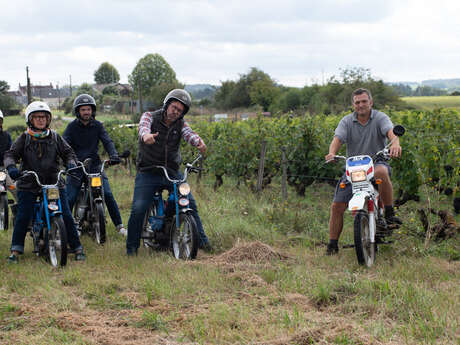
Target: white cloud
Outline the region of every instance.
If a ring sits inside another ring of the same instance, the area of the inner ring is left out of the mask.
[[[201,1],[197,0],[159,1],[113,1],[81,0],[77,2],[20,0],[2,3],[0,23],[0,80],[7,80],[14,90],[18,82],[25,83],[25,66],[30,66],[32,82],[67,84],[71,73],[73,83],[92,82],[94,70],[104,61],[108,61],[118,69],[123,83],[140,58],[149,53],[159,53],[171,64],[179,80],[186,83],[210,82],[217,85],[221,80],[234,79],[254,66],[262,69],[282,84],[301,86],[314,80],[320,82],[348,65],[370,68],[373,74],[388,81],[456,77],[456,62],[460,57],[460,47],[455,44],[460,31],[456,16],[460,9],[460,2],[443,0],[435,2],[410,0],[405,2],[396,1],[332,0],[314,1],[286,0],[279,2],[233,0]]]

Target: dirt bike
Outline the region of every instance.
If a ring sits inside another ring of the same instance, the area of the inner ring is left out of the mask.
[[[112,165],[118,164],[121,162],[114,162],[109,159],[103,161],[100,171],[96,173],[88,173],[91,163],[91,159],[89,158],[82,162],[78,161],[78,166],[69,170],[81,169],[83,173],[83,181],[73,209],[74,218],[78,229],[83,233],[89,234],[98,244],[103,244],[106,240],[106,226],[105,205],[103,183],[103,178],[104,168],[107,164]],[[130,153],[126,150],[119,158],[127,158]]]
[[[189,196],[191,191],[190,186],[186,181],[189,172],[198,172],[200,169],[194,166],[202,156],[200,155],[191,163],[187,163],[182,178],[174,179],[169,176],[167,168],[163,166],[155,166],[149,167],[158,169],[163,172],[167,180],[172,183],[172,187],[167,198],[163,198],[163,189],[154,193],[152,204],[147,211],[144,219],[141,237],[145,247],[158,250],[170,250],[176,259],[190,260],[195,259],[198,251],[199,243],[199,237],[198,230],[192,210],[189,206]]]
[[[388,161],[390,158],[389,149],[391,142],[385,148],[378,152],[372,157],[365,155],[347,157],[335,155],[334,159],[342,159],[346,161],[346,182],[340,183],[340,188],[345,188],[347,183],[351,183],[353,196],[348,204],[348,209],[354,217],[354,247],[356,252],[358,263],[370,267],[374,264],[376,256],[378,244],[387,244],[392,242],[385,241],[385,237],[391,235],[394,229],[399,226],[395,224],[387,224],[384,217],[383,203],[381,201],[378,190],[378,186],[382,181],[374,178],[374,162],[383,161]],[[398,125],[393,128],[394,135],[401,136],[405,133],[404,127]]]
[[[56,184],[48,185],[41,184],[38,175],[33,171],[23,171],[20,178],[30,175],[34,176],[37,183],[43,191],[37,197],[33,207],[33,216],[29,230],[33,238],[34,250],[37,256],[43,256],[48,257],[50,262],[53,267],[61,266],[65,266],[67,262],[67,234],[62,215],[62,209],[58,185],[61,175],[66,172],[63,170],[59,171]]]

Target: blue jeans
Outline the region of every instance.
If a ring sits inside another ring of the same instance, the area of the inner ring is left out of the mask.
[[[108,179],[104,174],[102,179],[104,194],[104,200],[108,210],[110,216],[115,226],[121,225],[122,221],[118,206],[111,191]],[[74,209],[73,208],[81,188],[82,182],[81,178],[78,182],[75,178],[67,178],[66,189],[67,195],[68,197],[70,210]]]
[[[140,245],[140,241],[144,217],[149,207],[153,201],[154,192],[166,189],[169,191],[173,191],[173,184],[167,180],[163,173],[142,172],[138,172],[136,176],[134,192],[130,217],[128,223],[128,233],[126,245],[128,255],[136,253]],[[202,223],[197,210],[196,202],[191,193],[189,194],[190,206],[197,225],[200,239],[200,247],[210,243],[204,231]],[[180,173],[173,177],[182,176]]]
[[[18,205],[14,229],[12,239],[11,251],[17,251],[20,253],[24,253],[24,244],[28,226],[33,216],[34,207],[33,206],[36,200],[37,195],[38,194],[26,191],[17,191],[18,201]],[[75,225],[74,220],[71,214],[64,188],[59,190],[62,209],[62,214],[67,233],[68,242],[71,249],[75,251],[83,250]]]

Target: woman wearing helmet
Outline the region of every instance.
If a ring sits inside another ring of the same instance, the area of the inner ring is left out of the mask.
[[[162,108],[154,112],[145,112],[141,117],[138,130],[139,140],[139,148],[137,160],[137,172],[131,212],[128,224],[127,255],[135,255],[140,245],[143,219],[156,191],[164,186],[163,172],[147,168],[156,165],[168,167],[175,174],[174,178],[180,177],[179,166],[181,162],[180,143],[182,138],[203,153],[206,151],[206,146],[202,139],[188,125],[183,118],[191,106],[191,98],[187,91],[180,89],[174,89],[168,93],[164,100]],[[198,214],[196,202],[190,193],[190,206],[197,224],[200,238],[200,249],[211,250],[209,241],[203,229],[202,223]]]
[[[56,182],[59,170],[59,158],[61,158],[68,168],[76,166],[76,158],[74,152],[61,136],[49,128],[52,117],[51,110],[45,102],[35,101],[26,108],[25,119],[28,127],[26,131],[17,138],[10,150],[5,153],[4,163],[11,178],[18,179],[17,183],[18,208],[12,237],[11,254],[8,258],[9,263],[18,263],[18,255],[24,252],[24,243],[28,225],[32,218],[33,204],[37,195],[41,190],[34,179],[30,178],[19,179],[21,175],[16,166],[16,162],[21,162],[21,171],[27,170],[36,171],[42,184],[52,184]],[[84,261],[85,257],[69,207],[64,188],[64,181],[60,180],[59,186],[63,217],[67,232],[70,248],[76,253],[75,260]]]

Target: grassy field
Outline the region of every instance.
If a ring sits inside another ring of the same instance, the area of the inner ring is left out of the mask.
[[[460,344],[460,250],[457,239],[432,244],[425,250],[422,239],[414,235],[420,228],[416,210],[425,204],[410,202],[397,211],[406,223],[395,236],[394,245],[380,247],[376,264],[371,270],[357,266],[354,249],[342,249],[337,257],[324,256],[329,209],[333,188],[326,184],[316,184],[309,187],[304,198],[297,197],[291,189],[286,203],[281,200],[279,185],[275,183],[257,196],[243,186],[238,189],[229,178],[216,193],[212,187],[213,181],[206,177],[198,186],[193,175],[190,180],[199,206],[205,229],[215,248],[212,254],[199,253],[197,260],[190,262],[175,261],[166,253],[150,253],[143,248],[136,258],[125,257],[125,239],[116,233],[110,219],[108,223],[108,241],[102,248],[86,237],[82,238],[87,254],[87,263],[70,262],[66,268],[57,270],[31,253],[31,238],[27,238],[26,251],[18,265],[8,265],[5,259],[0,260],[0,344],[336,344]],[[129,216],[134,178],[123,167],[108,172],[125,224]],[[4,259],[8,255],[12,230],[0,233],[0,253]],[[352,243],[352,216],[347,214],[342,243]],[[430,201],[443,204],[447,200],[433,194]]]
[[[402,100],[406,102],[410,105],[418,109],[423,110],[432,110],[436,108],[450,108],[460,110],[460,96],[423,96],[419,97],[403,97]]]

